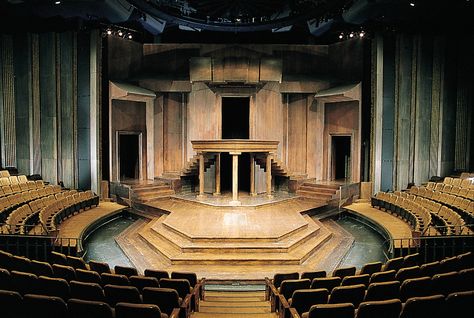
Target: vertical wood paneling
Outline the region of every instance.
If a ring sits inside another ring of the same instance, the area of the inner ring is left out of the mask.
[[[432,58],[433,52],[432,39],[429,37],[421,37],[417,43],[419,47],[418,56],[417,80],[415,121],[416,119],[415,136],[414,173],[414,183],[418,185],[423,183],[429,180],[430,148],[431,126],[431,112],[432,90],[432,77],[433,67]]]
[[[155,145],[154,147],[155,155],[154,153],[155,165],[155,176],[162,176],[164,169],[163,161],[164,151],[164,116],[164,95],[160,95],[155,99],[154,116],[154,128],[155,126],[154,135],[154,141]]]
[[[74,142],[75,102],[74,89],[76,82],[74,68],[75,61],[74,46],[74,33],[61,33],[59,40],[59,54],[60,72],[59,76],[60,84],[60,101],[58,110],[60,115],[58,134],[58,140],[60,144],[60,158],[58,161],[58,169],[59,179],[63,181],[66,187],[75,188],[75,182]]]
[[[187,132],[187,160],[193,157],[192,140],[215,139],[220,139],[220,123],[221,117],[219,116],[220,112],[220,103],[217,103],[217,95],[212,91],[204,83],[192,83],[192,91],[190,92],[186,116]]]
[[[289,171],[292,173],[301,175],[306,174],[307,141],[306,120],[307,120],[306,116],[307,100],[305,94],[289,94],[288,115],[288,161],[287,166]]]
[[[395,144],[396,158],[396,171],[395,190],[406,189],[409,182],[410,169],[409,168],[411,136],[410,132],[411,122],[411,96],[412,80],[411,82],[413,41],[411,36],[402,35],[398,38],[397,45],[397,63],[396,67],[397,71],[396,92],[397,90],[395,107],[396,109],[396,140]]]
[[[12,36],[3,35],[1,40],[0,55],[2,70],[1,77],[2,85],[2,104],[0,117],[2,125],[0,139],[2,143],[2,156],[1,154],[2,161],[1,163],[3,167],[17,167],[16,154],[16,136],[15,113],[15,94],[14,71],[13,40]]]
[[[164,164],[164,172],[179,172],[182,167],[182,119],[182,102],[180,93],[166,93],[164,96],[163,122],[164,126],[163,138],[164,142],[163,152]]]

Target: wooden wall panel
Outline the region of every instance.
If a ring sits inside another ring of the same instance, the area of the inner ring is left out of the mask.
[[[318,180],[323,180],[323,158],[322,154],[323,152],[324,130],[324,119],[325,117],[324,112],[325,108],[323,102],[318,103],[312,96],[308,96],[307,110],[307,158],[306,156],[307,174],[307,178],[315,178]]]
[[[193,83],[191,93],[189,93],[189,97],[186,116],[187,116],[187,143],[186,150],[187,156],[186,161],[193,157],[194,153],[192,147],[191,140],[217,139],[221,139],[221,111],[216,94],[210,90],[208,86],[202,83]]]
[[[431,116],[432,82],[432,73],[433,69],[432,58],[433,50],[431,38],[421,38],[418,44],[418,58],[416,86],[416,106],[415,117],[416,121],[415,134],[414,172],[414,183],[417,185],[427,181],[430,177],[429,173],[430,155]]]
[[[282,160],[283,135],[284,111],[282,101],[282,97],[279,91],[279,83],[268,83],[256,94],[255,101],[255,117],[253,121],[251,117],[251,123],[255,126],[249,130],[256,135],[250,137],[250,139],[258,139],[279,141],[277,157]]]
[[[164,138],[163,134],[164,130],[164,117],[163,119],[164,111],[164,95],[160,95],[155,99],[154,116],[154,149],[155,171],[154,176],[162,176],[164,169],[163,162],[164,142]]]
[[[306,113],[307,107],[307,101],[306,94],[289,94],[288,117],[288,160],[287,165],[289,172],[297,174],[306,174],[307,142],[307,127],[306,129],[307,119]]]
[[[41,148],[42,160],[41,173],[44,180],[56,185],[58,181],[57,168],[57,107],[58,103],[57,96],[57,85],[56,78],[57,74],[56,63],[56,35],[52,33],[40,34],[40,98],[41,120]]]
[[[182,158],[182,126],[183,122],[182,109],[182,95],[179,93],[169,93],[164,95],[163,126],[163,161],[164,173],[171,172],[178,172],[183,168]]]

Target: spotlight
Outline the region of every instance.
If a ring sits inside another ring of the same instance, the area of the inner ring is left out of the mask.
[[[58,1],[55,1],[56,6],[57,5],[61,4],[61,1],[57,0]]]
[[[414,2],[410,2],[409,4],[411,7],[415,7],[415,3]]]
[[[343,34],[342,32],[339,36],[339,39],[343,39]]]
[[[111,35],[112,33],[112,31],[111,30],[107,30],[107,35]]]
[[[363,31],[362,30],[359,34],[359,37],[362,38],[365,36],[365,32]]]
[[[132,39],[132,35],[130,33],[128,36],[129,39]]]
[[[118,34],[119,36],[123,36],[123,34],[121,30],[119,30]]]
[[[349,35],[350,38],[353,38],[354,37],[354,33],[352,31]]]

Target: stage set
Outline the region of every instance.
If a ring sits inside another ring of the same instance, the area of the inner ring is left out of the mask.
[[[141,49],[128,42],[109,42],[109,78],[114,79],[109,82],[109,166],[111,195],[144,216],[117,238],[117,242],[136,267],[141,270],[149,267],[198,272],[199,277],[216,278],[261,278],[279,271],[308,271],[318,267],[327,269],[336,268],[353,242],[353,238],[330,219],[320,221],[317,216],[336,212],[344,200],[358,198],[361,168],[361,140],[362,46],[354,42],[350,44],[351,56],[345,56],[342,50],[326,46],[284,45],[267,45],[145,44]],[[134,53],[117,65],[123,50]]]

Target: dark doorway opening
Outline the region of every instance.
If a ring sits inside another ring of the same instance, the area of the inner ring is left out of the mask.
[[[332,175],[335,180],[342,179],[350,179],[351,175],[351,136],[332,136]]]
[[[250,97],[222,97],[222,139],[249,139],[249,107]]]
[[[222,139],[249,139],[249,109],[250,97],[222,97]],[[239,170],[238,177],[238,186],[240,191],[250,191],[250,157],[248,153],[243,153],[238,156],[239,160],[238,165]],[[232,156],[226,153],[221,153],[221,191],[232,191]]]
[[[139,134],[119,134],[119,156],[120,166],[119,168],[120,180],[139,179],[139,161],[140,163],[139,154]]]

